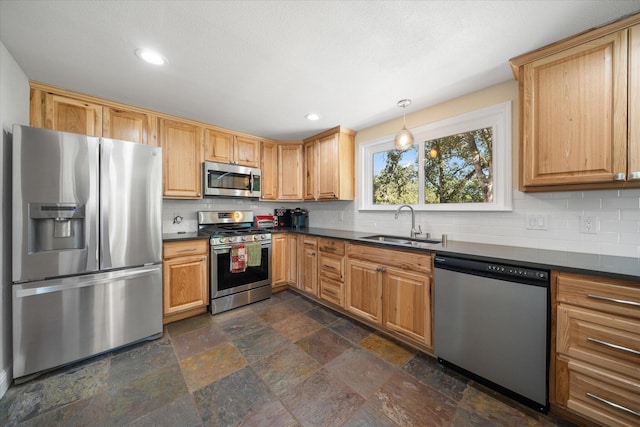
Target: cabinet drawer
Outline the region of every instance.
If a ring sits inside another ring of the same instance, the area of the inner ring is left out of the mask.
[[[315,238],[305,236],[303,239],[303,246],[308,249],[317,249],[318,245],[318,240]]]
[[[344,273],[344,257],[338,257],[326,254],[320,252],[319,262],[319,266],[320,276],[330,278],[339,281],[343,281]]]
[[[573,358],[578,359],[633,377],[640,377],[640,321],[569,306],[560,304],[557,310],[557,352]]]
[[[328,301],[338,305],[342,307],[344,306],[344,286],[342,282],[341,282],[323,277],[320,277],[320,297]]]
[[[596,369],[586,364],[575,362],[569,362],[569,399],[566,406],[607,426],[636,426],[640,424],[640,384],[637,380],[615,375],[603,370]]]
[[[432,258],[431,254],[424,254],[408,251],[399,250],[382,249],[378,246],[371,245],[347,244],[347,254],[349,258],[356,259],[389,266],[401,268],[401,269],[430,274],[432,270]]]
[[[557,299],[559,303],[567,303],[633,318],[640,319],[640,283],[601,278],[563,273],[557,275]]]
[[[193,240],[174,242],[168,242],[163,244],[163,259],[168,259],[181,256],[200,255],[200,254],[205,255],[208,253],[208,240],[204,239],[202,240]]]
[[[344,241],[340,240],[322,238],[318,238],[318,249],[323,252],[331,253],[337,255],[345,255],[345,245]]]

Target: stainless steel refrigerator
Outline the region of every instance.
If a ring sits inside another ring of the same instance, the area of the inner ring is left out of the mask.
[[[128,142],[17,125],[13,127],[12,240],[13,377],[18,378],[99,354],[140,340],[158,338],[162,333],[162,242],[161,221],[162,199],[162,154],[160,148]]]

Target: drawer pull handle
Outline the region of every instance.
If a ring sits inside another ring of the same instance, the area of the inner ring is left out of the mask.
[[[586,395],[591,398],[601,402],[615,408],[626,412],[634,415],[638,417],[640,417],[640,412],[638,412],[615,403],[598,396],[592,393],[588,392],[587,391]]]
[[[587,341],[593,342],[598,344],[619,350],[625,351],[636,355],[640,355],[640,351],[635,350],[633,349],[618,345],[599,340],[594,338],[588,337],[587,336]]]
[[[189,249],[184,249],[178,250],[175,252],[181,253],[188,252],[192,252],[198,250],[195,248],[191,248]]]
[[[335,251],[336,249],[335,247],[325,246],[323,246],[321,250],[324,251]]]
[[[323,265],[322,267],[325,269],[334,270],[332,271],[336,271],[338,270],[334,267],[330,265]]]
[[[639,302],[623,300],[601,296],[592,294],[587,294],[588,298],[591,298],[616,303],[630,305],[640,307],[640,303]]]

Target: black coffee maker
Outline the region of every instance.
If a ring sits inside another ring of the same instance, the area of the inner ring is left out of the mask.
[[[309,214],[307,209],[301,208],[296,208],[291,211],[292,221],[292,228],[297,229],[308,228]]]

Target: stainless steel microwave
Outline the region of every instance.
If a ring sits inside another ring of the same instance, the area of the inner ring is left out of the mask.
[[[203,162],[203,184],[204,196],[237,197],[259,198],[261,195],[261,169],[237,165],[213,162]]]

